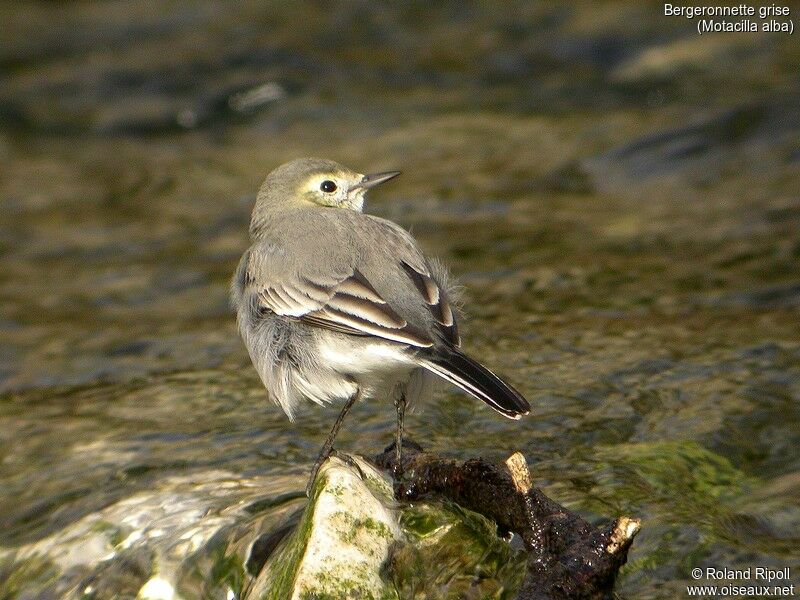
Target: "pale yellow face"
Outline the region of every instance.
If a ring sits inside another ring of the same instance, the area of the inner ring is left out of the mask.
[[[261,187],[254,207],[251,222],[251,235],[255,235],[262,229],[276,211],[293,206],[297,208],[318,206],[353,210],[361,213],[364,203],[364,196],[368,190],[399,175],[400,171],[389,171],[364,175],[351,170],[334,161],[316,158],[304,158],[291,161],[280,166],[268,174]]]
[[[332,172],[328,171],[315,173],[305,179],[298,190],[298,197],[318,205],[337,208],[348,208],[359,212],[363,209],[364,199],[366,188],[360,185],[365,175],[346,170]]]

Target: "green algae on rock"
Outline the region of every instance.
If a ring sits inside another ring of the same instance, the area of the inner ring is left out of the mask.
[[[508,542],[497,535],[497,525],[482,515],[449,502],[430,502],[409,505],[401,513],[401,528],[411,542],[395,548],[391,556],[390,573],[396,588],[402,598],[422,597],[432,600],[456,599],[464,597],[491,598],[500,600],[514,598],[525,574],[526,554],[520,549],[514,549]],[[438,565],[439,569],[430,569],[430,565]]]
[[[402,538],[390,481],[362,459],[354,457],[361,472],[335,457],[325,463],[320,471],[309,502],[295,530],[285,538],[269,559],[248,593],[248,597],[266,600],[345,598],[393,600],[400,598],[389,583],[381,577],[381,567],[388,557],[391,545]]]

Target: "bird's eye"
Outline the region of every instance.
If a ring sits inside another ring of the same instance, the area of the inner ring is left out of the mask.
[[[323,192],[330,193],[336,191],[337,187],[334,181],[326,180],[321,183],[320,188]]]

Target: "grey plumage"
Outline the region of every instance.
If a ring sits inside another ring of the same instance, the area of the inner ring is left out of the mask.
[[[508,417],[516,418],[528,411],[528,404],[518,392],[461,352],[457,318],[451,301],[453,290],[445,269],[425,257],[410,234],[390,221],[361,213],[364,191],[376,181],[389,179],[392,173],[370,177],[357,174],[336,163],[319,159],[301,159],[279,167],[268,176],[259,192],[250,227],[252,245],[242,257],[232,283],[232,304],[236,311],[240,331],[253,362],[269,394],[293,420],[298,404],[305,399],[321,404],[348,399],[359,389],[362,397],[414,400],[425,391],[433,373],[462,387]]]

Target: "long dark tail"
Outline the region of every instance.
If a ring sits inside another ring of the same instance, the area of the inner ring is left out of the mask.
[[[530,406],[527,400],[515,389],[479,363],[455,348],[437,348],[432,355],[425,356],[420,362],[422,366],[486,403],[501,414],[512,419],[517,419],[529,413]]]

